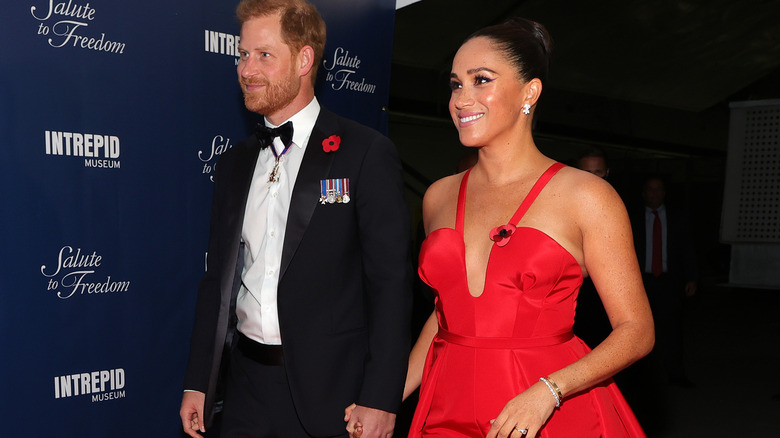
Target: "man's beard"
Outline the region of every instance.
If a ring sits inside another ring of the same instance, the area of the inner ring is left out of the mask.
[[[256,84],[260,84],[265,85],[264,89],[258,92],[247,93],[244,88],[244,93],[245,105],[249,110],[259,114],[270,115],[275,113],[290,104],[298,94],[300,88],[300,84],[292,73],[282,81],[271,84],[267,80],[263,79],[253,81],[247,80],[242,80],[243,83]]]

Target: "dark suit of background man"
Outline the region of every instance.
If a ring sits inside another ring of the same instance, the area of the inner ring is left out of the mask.
[[[321,108],[314,96],[314,81],[325,43],[325,24],[313,6],[298,0],[246,0],[238,6],[237,15],[241,23],[240,58],[237,70],[247,109],[264,116],[264,127],[293,123],[292,143],[277,137],[269,147],[261,148],[263,135],[251,136],[222,154],[216,170],[206,273],[200,285],[180,417],[186,432],[194,437],[211,423],[221,366],[226,375],[221,437],[345,437],[344,409],[353,402],[358,404],[352,417],[363,425],[363,438],[390,436],[401,399],[409,351],[409,315],[411,299],[410,224],[403,194],[400,162],[391,141],[377,132]]]
[[[658,177],[651,177],[645,180],[642,193],[644,207],[635,213],[632,224],[638,258],[643,274],[644,283],[653,312],[656,329],[656,349],[660,354],[669,382],[677,386],[689,387],[693,385],[688,378],[683,364],[684,342],[683,322],[685,296],[693,296],[696,292],[697,266],[695,252],[687,219],[683,212],[665,204],[666,192],[664,181]]]

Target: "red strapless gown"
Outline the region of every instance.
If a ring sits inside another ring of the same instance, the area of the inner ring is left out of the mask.
[[[425,363],[420,394],[409,437],[485,437],[490,427],[490,420],[495,419],[507,402],[543,377],[579,359],[590,351],[585,343],[572,334],[577,295],[582,282],[581,268],[572,255],[549,236],[535,228],[518,227],[505,246],[493,245],[488,263],[483,294],[477,298],[470,294],[467,284],[463,230],[465,196],[469,172],[462,179],[457,208],[456,229],[438,229],[430,233],[421,247],[419,273],[422,279],[435,290],[439,331],[433,341]],[[645,437],[633,413],[613,381],[609,380],[585,392],[567,396],[539,433],[541,438],[562,437]],[[517,224],[546,184],[563,165],[556,162],[541,176],[509,222]]]

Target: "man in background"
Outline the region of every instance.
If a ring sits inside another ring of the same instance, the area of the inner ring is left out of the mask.
[[[691,297],[696,293],[698,269],[695,252],[687,217],[684,212],[666,204],[666,185],[662,178],[654,175],[645,180],[642,191],[643,207],[635,213],[632,224],[637,254],[642,271],[645,288],[651,305],[656,326],[656,349],[660,355],[669,383],[682,387],[694,387],[688,377],[684,365],[684,302],[686,297]]]
[[[584,170],[604,179],[608,179],[609,173],[609,169],[607,162],[606,155],[604,151],[598,148],[592,147],[584,152],[579,158],[577,162],[577,168]]]

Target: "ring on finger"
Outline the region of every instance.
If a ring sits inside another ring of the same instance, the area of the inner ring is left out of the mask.
[[[526,435],[528,433],[528,429],[521,429],[520,427],[516,427],[516,430],[522,434],[522,435]]]

